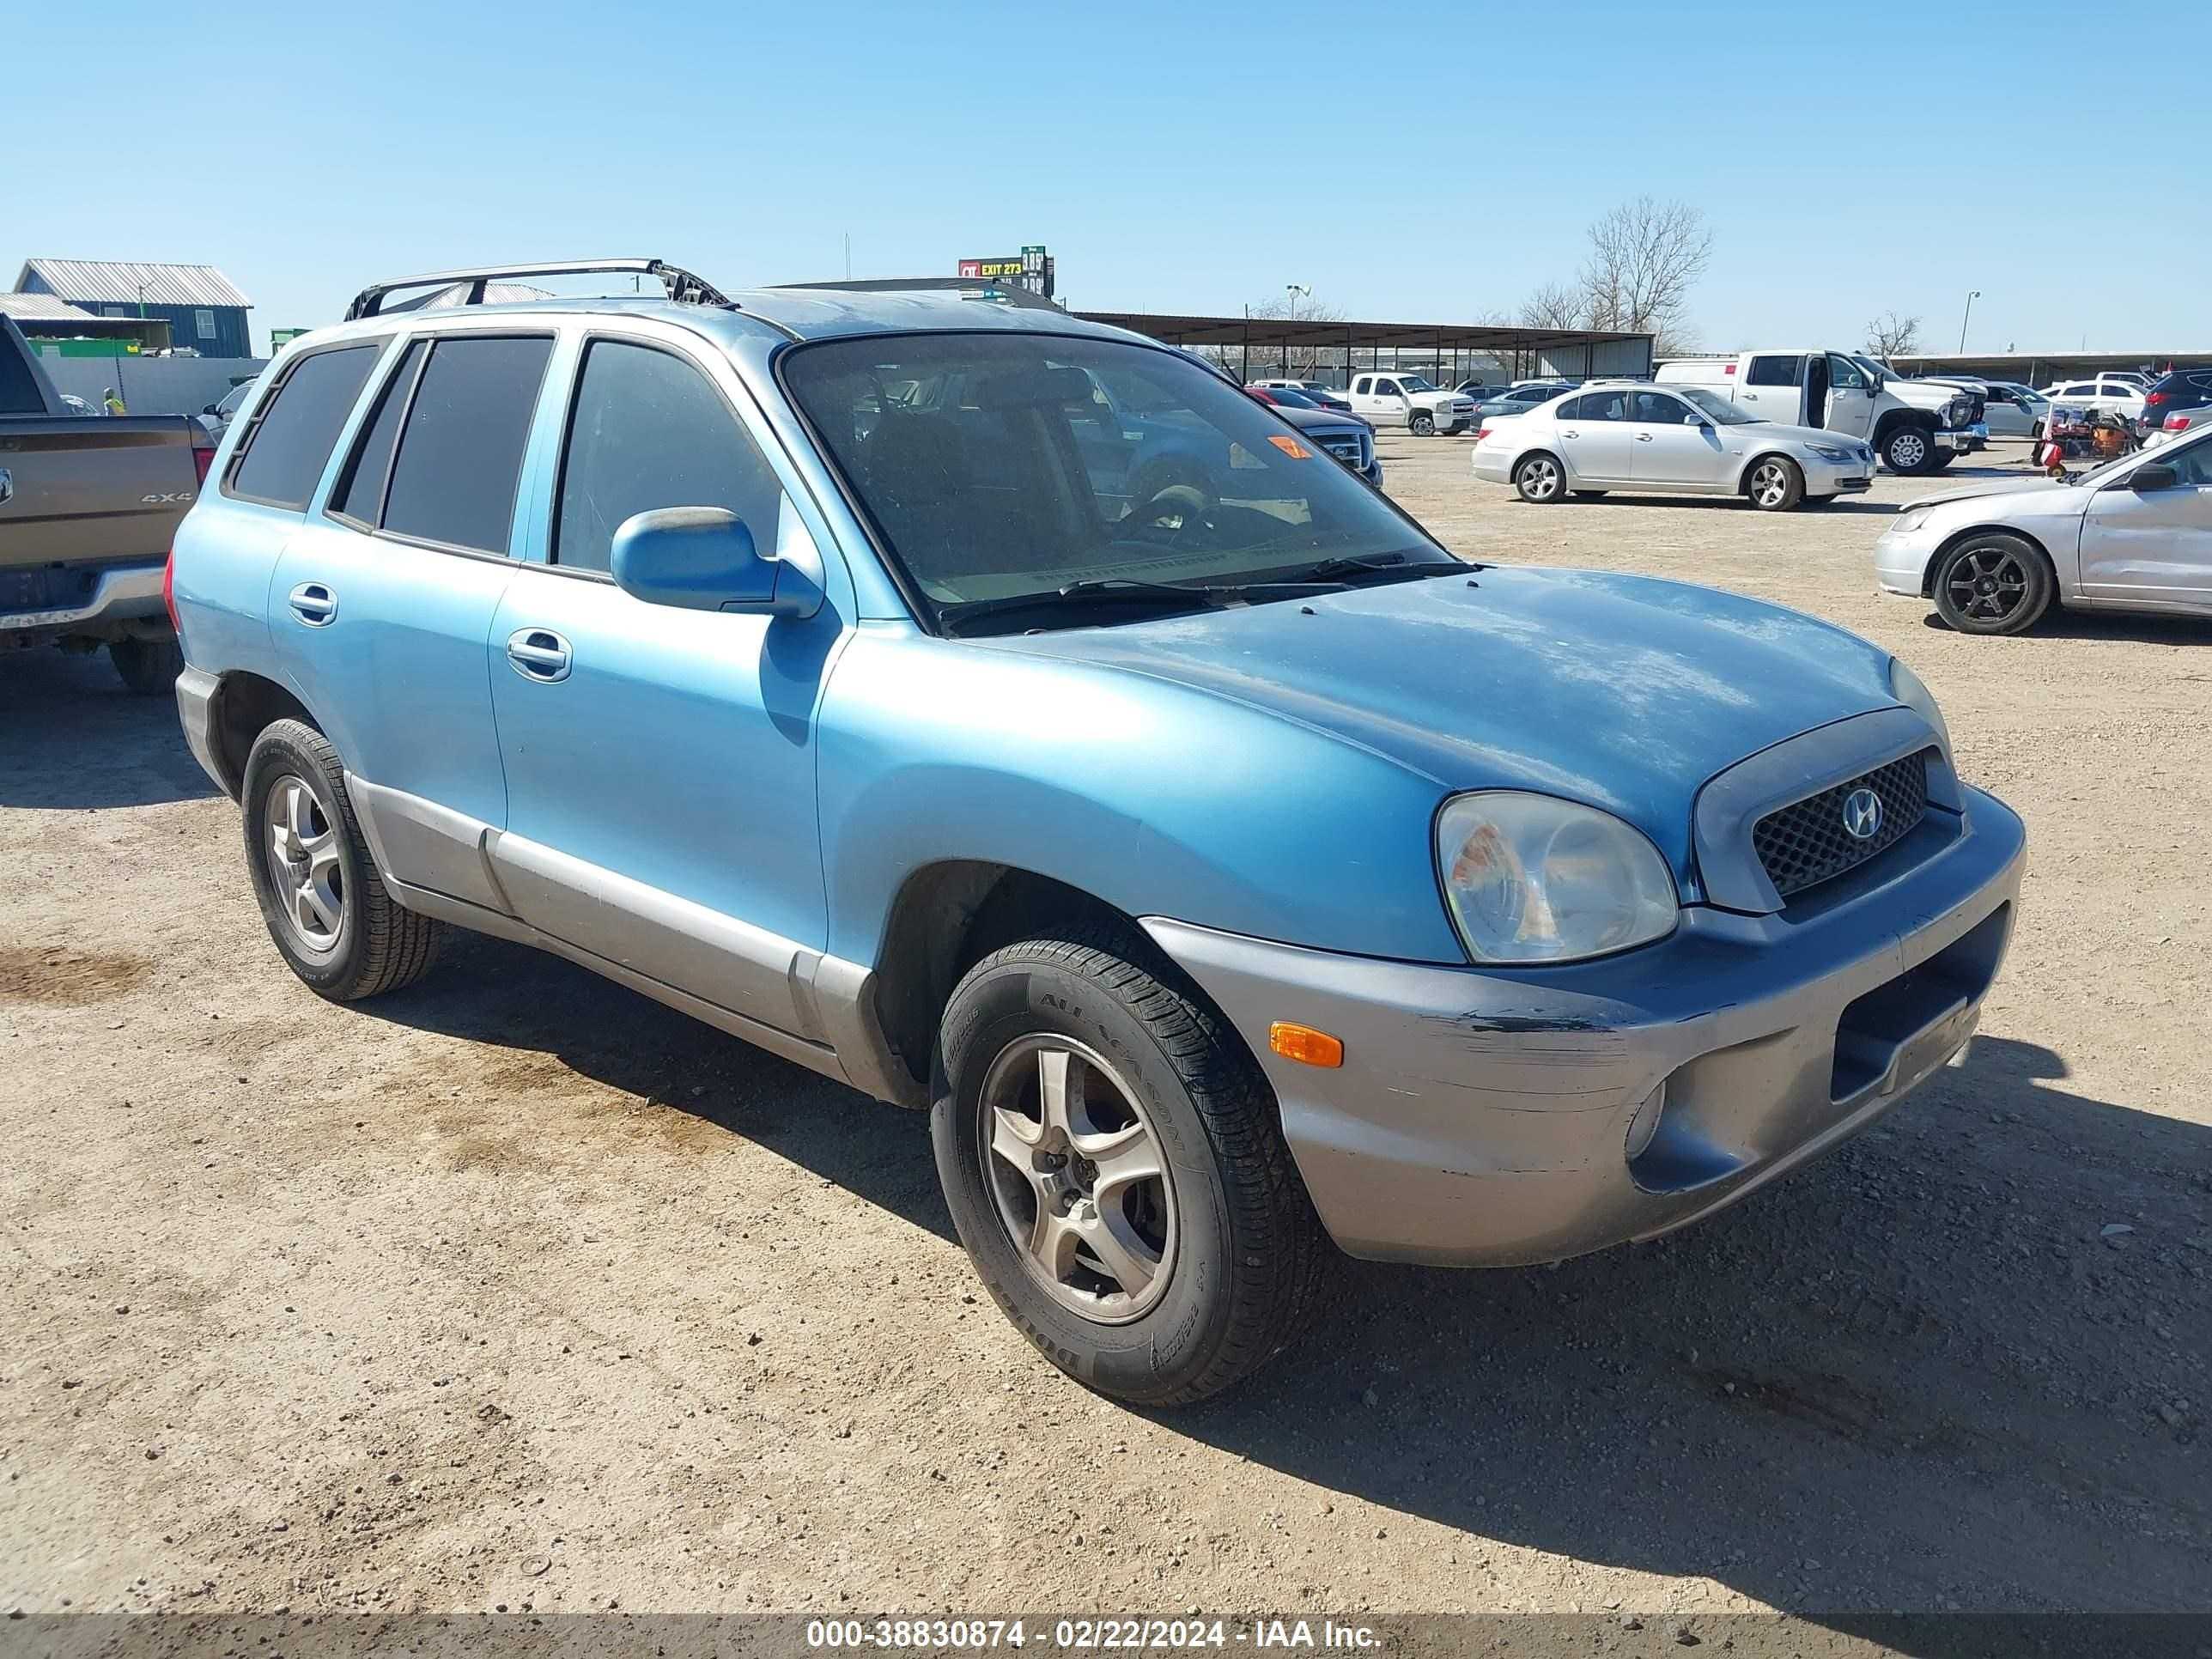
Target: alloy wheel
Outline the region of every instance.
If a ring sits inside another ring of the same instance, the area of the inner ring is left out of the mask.
[[[1556,464],[1547,459],[1539,458],[1526,464],[1522,471],[1522,491],[1528,498],[1534,501],[1547,501],[1558,493],[1560,482],[1559,471]]]
[[[1893,465],[1900,470],[1909,471],[1920,465],[1925,460],[1928,452],[1927,441],[1916,432],[1909,431],[1893,440],[1890,447],[1890,458]]]
[[[1969,550],[1954,561],[1944,578],[1948,592],[1960,612],[1969,618],[1999,623],[2012,615],[2025,599],[2029,587],[2029,574],[2015,555],[2000,549]]]
[[[336,949],[344,919],[347,896],[336,827],[325,806],[305,780],[289,774],[276,778],[267,795],[263,811],[267,870],[283,922],[300,948],[314,954],[326,954]]]
[[[1769,508],[1776,507],[1787,497],[1790,480],[1782,464],[1777,461],[1768,461],[1761,465],[1753,474],[1752,488],[1754,499],[1760,507]]]
[[[1177,1241],[1176,1206],[1164,1155],[1151,1121],[1122,1079],[1095,1050],[1057,1034],[1036,1034],[1009,1044],[990,1067],[981,1091],[979,1151],[1000,1218],[1030,1275],[1063,1307],[1095,1323],[1125,1324],[1151,1310],[1164,1293],[1174,1268]]]

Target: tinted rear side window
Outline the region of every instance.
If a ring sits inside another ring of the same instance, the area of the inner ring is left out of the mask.
[[[470,550],[503,553],[507,550],[520,465],[552,342],[550,337],[464,337],[437,340],[422,371],[393,465],[381,527],[391,532]]]
[[[635,513],[674,507],[715,507],[731,511],[742,519],[763,555],[775,546],[782,495],[780,483],[719,392],[696,368],[671,352],[602,339],[589,345],[576,397],[561,481],[554,559],[563,567],[606,571],[615,530]]]
[[[387,380],[380,396],[378,404],[349,471],[335,493],[331,510],[371,528],[378,525],[385,486],[399,427],[424,349],[422,341],[409,343],[394,374]]]
[[[1758,386],[1797,386],[1802,383],[1804,359],[1801,356],[1784,355],[1756,356],[1751,359],[1746,378],[1747,383]]]
[[[232,470],[228,488],[231,494],[292,510],[303,509],[322,473],[339,430],[346,420],[382,347],[377,343],[318,352],[300,361],[257,412],[252,428],[244,438],[244,452]]]
[[[45,412],[40,392],[21,349],[12,339],[0,337],[0,415],[40,415]]]

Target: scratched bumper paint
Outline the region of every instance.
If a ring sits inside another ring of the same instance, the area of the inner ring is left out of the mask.
[[[1668,940],[1601,962],[1512,972],[1376,961],[1255,940],[1156,918],[1144,925],[1238,1026],[1276,1088],[1287,1139],[1323,1221],[1340,1246],[1357,1256],[1463,1265],[1505,1265],[1559,1259],[1677,1228],[1715,1211],[1863,1128],[1967,1042],[2011,933],[2025,855],[2021,821],[1998,800],[1968,788],[1961,833],[1932,857],[1850,878],[1802,915],[1754,917],[1693,906]],[[1345,1041],[1344,1066],[1325,1072],[1273,1055],[1265,1036],[1272,1020],[1302,1021]],[[1636,1109],[1663,1082],[1668,1103],[1651,1146],[1631,1164],[1625,1144]]]

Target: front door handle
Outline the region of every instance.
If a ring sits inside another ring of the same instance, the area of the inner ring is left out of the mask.
[[[509,635],[506,649],[512,667],[525,678],[542,683],[554,683],[568,678],[572,664],[569,643],[559,634],[545,629],[522,629]]]
[[[289,596],[289,607],[302,623],[316,627],[326,626],[334,620],[337,607],[336,597],[325,584],[312,581],[300,584],[293,588]]]
[[[1578,429],[1563,429],[1562,437],[1568,439],[1578,439],[1579,434]]]
[[[1636,435],[1636,441],[1639,441],[1647,442],[1653,441],[1653,434],[1647,433],[1640,433]]]

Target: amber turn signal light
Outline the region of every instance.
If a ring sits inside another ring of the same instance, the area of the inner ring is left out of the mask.
[[[1341,1067],[1345,1050],[1341,1041],[1332,1035],[1300,1024],[1278,1021],[1270,1025],[1270,1046],[1274,1053],[1299,1062],[1326,1068]]]

